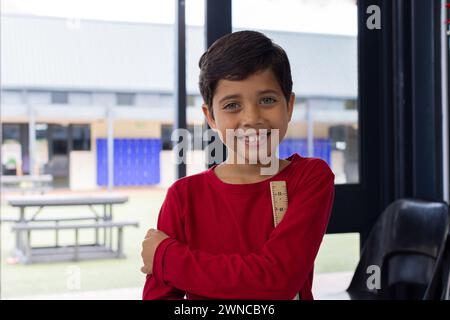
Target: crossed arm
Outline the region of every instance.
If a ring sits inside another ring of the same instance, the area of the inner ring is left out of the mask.
[[[260,251],[245,255],[237,254],[211,254],[204,251],[191,249],[183,240],[178,237],[182,224],[169,217],[172,208],[162,207],[158,221],[158,231],[150,231],[144,241],[142,254],[144,262],[143,272],[148,273],[143,295],[143,299],[183,299],[185,292],[215,299],[292,299],[302,286],[310,273],[328,223],[334,197],[334,176],[330,170],[327,174],[313,176],[303,183],[297,194],[289,204],[289,207],[282,222],[274,230]]]

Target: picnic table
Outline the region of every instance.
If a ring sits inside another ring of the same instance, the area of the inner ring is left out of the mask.
[[[13,256],[22,263],[45,262],[55,261],[112,258],[123,258],[123,228],[130,226],[138,227],[138,222],[132,221],[117,222],[113,220],[113,205],[126,203],[129,198],[125,195],[110,193],[98,195],[83,195],[79,194],[61,195],[31,195],[11,196],[6,199],[9,205],[19,209],[19,217],[15,219],[2,219],[3,222],[13,222],[12,230],[16,233],[16,238]],[[74,207],[77,206],[86,206],[90,209],[87,213],[70,216],[63,212],[57,217],[40,218],[39,216],[45,207]],[[55,233],[55,245],[46,247],[31,247],[31,231],[48,231],[52,229]],[[60,230],[73,230],[75,234],[73,245],[65,246],[59,246],[59,234]],[[80,245],[79,230],[90,229],[95,230],[95,243],[86,245]],[[117,248],[113,249],[113,229],[117,229]],[[37,208],[30,218],[25,210],[29,208]],[[99,230],[103,230],[103,244],[99,240]],[[102,213],[94,206],[99,206],[103,208]]]
[[[23,175],[19,176],[15,175],[10,176],[8,175],[2,175],[0,178],[1,186],[3,191],[19,191],[23,193],[27,191],[30,192],[36,192],[43,193],[48,191],[52,189],[53,175]]]

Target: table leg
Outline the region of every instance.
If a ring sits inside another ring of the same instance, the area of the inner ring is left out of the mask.
[[[103,233],[104,239],[103,238],[104,245],[106,248],[107,242],[107,232],[106,228],[101,228],[103,229]],[[107,220],[107,206],[108,205],[104,204],[104,212],[103,221],[106,222]]]
[[[78,245],[78,239],[79,241],[78,232],[79,229],[77,227],[75,230],[75,238],[74,255],[74,261],[78,261],[79,255],[78,248],[79,250]]]
[[[99,244],[99,230],[97,227],[95,230],[95,243],[97,247]],[[97,225],[99,221],[98,217],[94,219]]]
[[[120,258],[122,257],[122,253],[123,249],[122,248],[123,232],[123,228],[121,227],[118,228],[117,247],[117,257]]]
[[[27,264],[31,263],[31,232],[29,231],[24,231],[23,234],[26,235],[26,238],[24,242],[23,241],[24,245],[23,251],[24,255],[24,263]]]
[[[59,229],[56,228],[55,230],[55,246],[58,247],[59,245]],[[55,221],[55,224],[57,228],[59,225],[59,221]]]
[[[19,223],[25,223],[25,209],[26,208],[22,207],[20,209],[20,214]],[[21,236],[19,238],[18,247],[21,251],[22,249],[22,238]]]
[[[113,232],[112,228],[109,228],[109,247],[112,252],[113,233],[112,235],[112,231]],[[109,221],[112,222],[112,204],[107,205],[109,206]]]
[[[23,233],[19,230],[16,230],[16,241],[14,253],[13,255],[16,257],[21,259],[24,255]],[[26,222],[25,217],[25,207],[20,207],[20,214],[18,224],[22,224]]]

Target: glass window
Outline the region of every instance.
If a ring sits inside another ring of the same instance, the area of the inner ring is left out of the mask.
[[[38,140],[43,139],[47,139],[47,133],[48,125],[44,123],[36,123],[35,127],[36,133],[36,139]]]
[[[188,95],[187,98],[187,106],[190,107],[196,107],[195,103],[196,99],[197,98],[193,95]]]
[[[192,139],[196,139],[196,141],[202,141],[203,130],[205,129],[202,124],[198,124],[194,125],[188,125],[187,128],[191,135],[191,140],[190,144],[191,150],[203,150],[203,143],[198,143],[194,144]],[[173,126],[165,124],[161,126],[161,130],[162,150],[172,150],[173,148],[171,137],[173,130]]]
[[[1,174],[6,175],[17,175],[21,173],[21,169],[23,165],[22,157],[24,151],[21,145],[21,124],[9,124],[2,123],[2,132],[1,155]]]
[[[57,125],[52,125],[52,132],[53,154],[56,155],[67,155],[68,153],[68,128],[67,126]]]
[[[120,106],[130,106],[135,104],[135,94],[131,93],[116,93],[116,104]]]
[[[172,146],[171,135],[173,131],[173,125],[170,125],[165,124],[161,125],[161,134],[162,150],[172,150]]]
[[[90,150],[90,126],[88,125],[72,125],[72,131],[73,147],[72,145],[73,150]]]
[[[204,21],[205,17],[205,0],[186,0],[186,64],[187,92],[187,120],[188,128],[194,141],[191,144],[191,148],[188,159],[187,170],[188,175],[198,173],[206,169],[206,161],[205,152],[202,151],[203,147],[202,130],[206,130],[206,124],[203,113],[201,108],[202,100],[198,98],[200,94],[198,83],[200,69],[198,64],[201,56],[206,49]]]
[[[128,106],[152,106],[143,119],[137,119],[140,108],[134,113],[116,112],[114,120],[114,176],[130,176],[130,186],[139,186],[150,174],[155,182],[160,178],[161,186],[171,185],[175,165],[171,158],[163,156],[159,144],[161,123],[168,123],[167,118],[173,111],[174,63],[174,1],[151,0],[141,1],[114,1],[92,0],[88,2],[72,0],[53,1],[35,0],[32,6],[24,6],[11,1],[2,2],[2,40],[9,64],[5,78],[37,89],[28,92],[29,102],[39,107],[47,105],[64,106],[65,113],[51,108],[38,108],[35,121],[52,120],[47,126],[36,124],[35,163],[46,165],[40,172],[53,175],[53,187],[63,187],[61,194],[70,196],[72,189],[92,190],[99,187],[98,176],[109,171],[106,163],[100,161],[101,142],[109,133],[105,107],[113,106],[117,109],[124,109]],[[65,294],[112,290],[112,295],[122,296],[120,288],[143,288],[142,275],[138,272],[126,272],[124,277],[117,277],[117,270],[129,270],[139,263],[140,258],[134,254],[142,229],[131,228],[123,235],[123,253],[126,259],[54,262],[30,265],[30,272],[25,272],[17,265],[11,265],[2,260],[2,297],[19,297],[37,295],[48,295],[49,299]],[[143,200],[147,195],[132,194],[123,208],[128,218],[139,221],[139,226],[154,225],[166,191],[161,187],[156,198],[146,201],[145,208],[151,215],[143,215],[131,207],[134,202]],[[30,240],[33,247],[50,247],[55,245],[54,233],[39,232]],[[59,233],[59,246],[74,246],[73,229]],[[80,245],[93,245],[93,231],[79,233]],[[69,161],[69,147],[73,150],[91,150],[80,154],[86,162]],[[14,234],[2,243],[2,253],[14,248]],[[77,208],[60,208],[71,216],[86,215]],[[6,128],[6,136],[19,138],[19,130]],[[152,97],[142,103],[137,95],[145,92]],[[101,248],[94,246],[93,251],[104,250],[109,252],[109,248],[100,240]],[[77,267],[83,275],[78,288],[76,283]],[[38,215],[51,216],[51,207]],[[21,139],[25,141],[28,136],[23,127]],[[122,148],[124,139],[133,150]],[[71,181],[69,173],[76,171],[76,179]],[[129,298],[139,298],[132,289]],[[22,151],[28,151],[28,145],[22,144]],[[143,125],[130,126],[136,120]],[[47,72],[38,72],[43,65]],[[76,122],[70,127],[61,124]],[[97,276],[104,269],[102,278]],[[5,50],[4,46],[16,50]],[[129,157],[137,153],[140,157]],[[44,34],[46,41],[40,41]],[[101,230],[99,240],[103,239]],[[48,91],[43,88],[54,88]]]
[[[2,124],[2,140],[4,141],[9,140],[13,140],[19,142],[20,140],[20,125],[18,124],[4,124],[6,123]]]
[[[296,102],[293,115],[287,134],[280,145],[280,156],[285,157],[295,152],[303,156],[323,158],[329,164],[336,177],[335,184],[359,183],[359,169],[357,83],[357,8],[355,0],[284,0],[280,1],[262,0],[233,0],[233,31],[248,29],[261,31],[284,49],[290,61],[293,80],[293,90],[296,95]],[[253,14],[254,7],[258,7],[258,15]]]
[[[188,129],[191,135],[191,138],[195,140],[193,141],[197,141],[197,143],[191,142],[192,150],[203,150],[203,143],[199,143],[198,141],[202,141],[203,135],[203,129],[207,129],[201,124],[198,124],[194,125],[188,125]]]
[[[51,95],[51,103],[54,104],[68,104],[68,93],[66,92],[52,92]]]

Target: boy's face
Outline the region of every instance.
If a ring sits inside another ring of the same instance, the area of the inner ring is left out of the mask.
[[[210,127],[217,131],[223,143],[227,146],[228,150],[242,159],[248,160],[249,148],[265,148],[269,157],[271,153],[271,130],[278,129],[280,142],[286,134],[289,121],[291,120],[295,98],[293,92],[287,102],[282,90],[271,68],[249,75],[245,80],[235,81],[221,79],[218,83],[213,98],[213,116],[205,104],[201,107]],[[247,132],[243,136],[239,135],[233,142],[227,140],[227,128],[237,132]],[[254,138],[254,133],[260,133],[259,129],[267,129],[268,136],[265,140],[263,133],[259,139]],[[242,143],[243,148],[237,148],[238,143]]]

